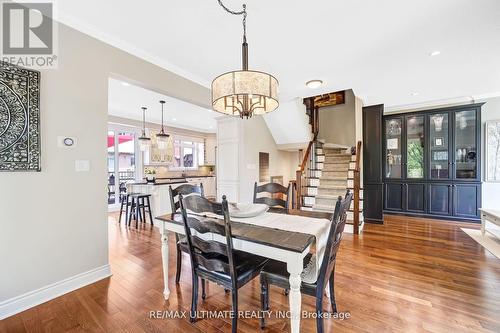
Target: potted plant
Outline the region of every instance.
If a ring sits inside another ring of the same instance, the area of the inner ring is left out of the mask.
[[[151,168],[146,168],[144,172],[145,173],[146,181],[149,183],[154,183],[156,179],[155,177],[156,171],[155,169]]]

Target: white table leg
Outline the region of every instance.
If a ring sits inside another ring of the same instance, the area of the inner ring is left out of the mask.
[[[481,215],[481,231],[483,238],[485,235],[485,230],[486,224],[486,220],[484,215]]]
[[[170,293],[170,291],[168,285],[169,280],[168,273],[169,256],[168,241],[168,232],[164,227],[164,223],[166,222],[162,222],[161,230],[162,254],[163,273],[164,281],[164,290],[163,294],[165,299],[168,300]]]
[[[287,265],[287,269],[290,275],[289,280],[290,285],[289,302],[291,317],[291,333],[300,333],[301,303],[301,294],[300,290],[301,282],[301,274],[303,267],[303,263],[302,258],[298,258],[295,260],[288,261]]]

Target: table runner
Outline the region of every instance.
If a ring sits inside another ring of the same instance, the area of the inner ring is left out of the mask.
[[[266,212],[255,217],[241,218],[237,218],[231,217],[231,221],[259,226],[293,232],[302,233],[315,236],[316,240],[316,255],[313,255],[310,262],[304,270],[302,276],[303,281],[307,283],[312,283],[316,282],[326,245],[331,222],[327,219],[312,218],[308,217],[293,215]],[[220,216],[212,216],[218,218],[223,218]],[[203,214],[209,216],[213,214]]]

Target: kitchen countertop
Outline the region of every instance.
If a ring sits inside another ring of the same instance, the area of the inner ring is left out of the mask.
[[[176,184],[187,183],[187,181],[183,178],[173,179],[172,177],[173,180],[166,181],[158,180],[154,183],[144,181],[140,182],[138,182],[128,183],[131,185],[151,185],[155,186],[162,185],[169,185]]]
[[[181,177],[166,177],[156,178],[159,179],[177,179],[194,178],[202,178],[215,177],[215,175],[212,176],[208,175],[202,175],[198,176],[192,175],[187,175],[189,176]]]

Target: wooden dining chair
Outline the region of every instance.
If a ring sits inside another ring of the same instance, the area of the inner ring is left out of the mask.
[[[323,311],[323,298],[326,287],[329,281],[330,300],[333,312],[337,314],[337,308],[335,299],[334,280],[335,266],[337,253],[339,248],[347,216],[347,212],[350,206],[353,197],[352,193],[347,192],[345,199],[339,196],[335,206],[334,214],[332,216],[331,225],[325,250],[324,255],[316,282],[312,283],[307,283],[303,281],[301,285],[301,292],[307,295],[316,297],[316,312],[320,315]],[[270,260],[263,269],[260,275],[261,291],[261,306],[263,311],[269,310],[269,285],[272,284],[286,289],[290,289],[289,282],[289,273],[287,272],[286,263],[272,260]],[[324,329],[322,317],[318,315],[316,320],[318,333],[323,333]],[[316,260],[311,253],[306,256],[304,267],[315,267],[315,261],[308,265],[307,262]],[[261,317],[261,328],[265,328],[265,321]],[[302,274],[307,274],[304,270]]]
[[[290,185],[287,187],[277,183],[268,183],[261,185],[257,185],[256,181],[254,185],[254,190],[253,203],[262,203],[267,205],[271,208],[283,209],[286,213],[288,210],[288,206]],[[267,193],[271,196],[258,196],[263,193]],[[282,197],[275,197],[279,195]]]
[[[237,333],[238,301],[238,290],[249,282],[259,274],[267,259],[244,252],[234,250],[228,207],[226,196],[222,197],[222,203],[215,203],[199,196],[192,196],[184,197],[180,194],[181,209],[185,230],[187,243],[190,255],[192,271],[192,303],[190,315],[191,322],[195,321],[196,317],[198,294],[198,280],[202,278],[202,288],[204,289],[204,280],[212,281],[231,291],[232,295],[232,332]],[[206,214],[214,214],[223,216],[223,220],[202,216]],[[214,237],[202,237],[206,233],[211,233]],[[216,236],[221,236],[220,241],[214,240]],[[201,298],[205,299],[205,293],[203,289]],[[190,231],[195,229],[195,235]],[[221,242],[225,237],[225,243]]]
[[[169,188],[170,197],[172,213],[179,211],[180,207],[179,195],[198,195],[204,198],[204,193],[203,184],[198,185],[186,184],[181,185],[174,189],[170,185]],[[181,269],[182,265],[182,252],[188,253],[188,250],[186,246],[181,246],[186,243],[182,241],[182,237],[175,233],[176,243],[176,284],[178,284],[180,280]]]

